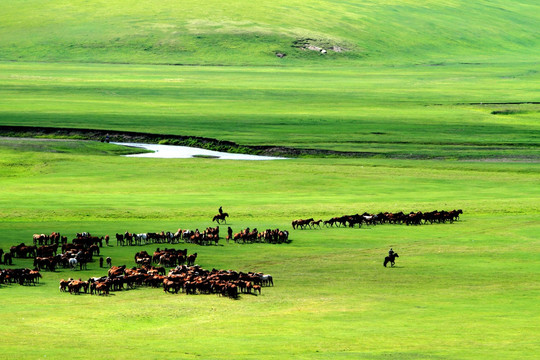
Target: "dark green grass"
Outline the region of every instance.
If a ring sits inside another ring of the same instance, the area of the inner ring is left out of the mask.
[[[63,270],[45,274],[37,287],[0,286],[2,320],[0,351],[6,358],[134,358],[317,358],[413,358],[474,359],[490,357],[494,351],[503,358],[536,358],[539,315],[535,305],[540,291],[535,250],[539,246],[538,169],[537,164],[363,159],[310,159],[262,162],[217,161],[212,159],[161,160],[32,151],[22,152],[3,146],[0,150],[0,247],[30,241],[32,233],[59,231],[71,237],[75,232],[88,231],[96,235],[206,227],[219,206],[231,214],[229,225],[236,231],[244,227],[290,229],[290,220],[299,217],[321,217],[366,211],[424,210],[463,208],[462,219],[456,223],[415,226],[386,225],[359,229],[322,229],[291,232],[291,244],[278,245],[256,244],[199,247],[181,244],[175,247],[199,253],[198,262],[203,267],[272,273],[276,287],[263,289],[262,296],[243,296],[237,301],[215,296],[168,295],[157,289],[142,289],[120,292],[108,297],[63,294],[58,291],[58,279],[71,276],[85,278],[106,273],[94,262],[86,272]],[[112,256],[114,264],[133,266],[133,254],[144,248],[102,248],[102,256]],[[390,246],[400,254],[396,269],[383,268],[382,261]],[[31,266],[31,260],[15,259],[15,267]],[[32,348],[27,346],[29,335],[34,337]],[[148,252],[157,246],[146,246]]]
[[[81,141],[61,139],[37,139],[39,138],[26,139],[0,138],[0,149],[5,150],[10,150],[18,153],[35,152],[56,153],[94,155],[123,155],[149,152],[144,149],[128,147],[122,147],[110,144],[91,141]]]

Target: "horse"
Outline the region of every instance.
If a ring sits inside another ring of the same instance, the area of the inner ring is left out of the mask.
[[[107,257],[106,259],[106,263],[109,268],[113,267],[112,266],[112,261],[110,257]]]
[[[71,269],[73,269],[77,266],[78,262],[77,259],[73,258],[70,258],[69,261],[69,265]]]
[[[385,268],[386,267],[388,262],[390,262],[392,268],[395,264],[395,258],[399,257],[400,256],[396,253],[393,253],[393,254],[386,257],[383,264]]]
[[[310,226],[314,228],[316,226],[320,227],[318,228],[322,227],[320,225],[323,220],[321,219],[317,221],[313,221],[313,219],[309,224]]]
[[[224,213],[220,214],[217,214],[213,217],[212,222],[216,221],[219,225],[221,220],[222,221],[226,223],[226,217],[230,216],[227,214],[229,213]]]
[[[196,253],[189,255],[187,258],[187,266],[193,266],[195,262],[197,257],[197,253]]]

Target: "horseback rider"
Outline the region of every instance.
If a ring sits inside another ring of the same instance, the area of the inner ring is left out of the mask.
[[[219,210],[219,214],[222,215],[223,213],[222,206],[220,206],[218,212]]]
[[[393,257],[394,253],[393,249],[391,248],[389,251],[389,256],[392,257]]]

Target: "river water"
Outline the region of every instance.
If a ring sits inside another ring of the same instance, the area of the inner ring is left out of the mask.
[[[191,158],[199,156],[202,157],[209,157],[226,160],[282,160],[287,158],[243,154],[229,153],[215,151],[198,148],[182,146],[153,144],[135,143],[126,143],[110,142],[113,144],[131,147],[141,148],[153,151],[152,153],[134,154],[126,155],[124,156],[131,157],[158,158]]]

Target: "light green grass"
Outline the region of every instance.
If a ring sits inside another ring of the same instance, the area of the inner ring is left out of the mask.
[[[233,3],[167,0],[142,2],[127,0],[113,2],[100,0],[84,1],[80,0],[47,2],[33,0],[19,1],[1,1],[0,60],[19,61],[150,63],[171,64],[286,65],[303,63],[326,64],[357,62],[382,63],[437,63],[449,61],[476,62],[491,62],[496,57],[516,60],[540,55],[538,26],[540,9],[536,1],[529,0],[511,1],[474,1],[454,0],[438,1],[384,0],[362,1],[324,0],[307,4],[300,0],[247,1],[238,0]],[[292,47],[294,40],[312,38],[314,44],[326,47],[337,45],[350,51],[340,53],[329,52],[326,56]],[[277,50],[289,55],[282,60],[275,57]]]
[[[32,233],[58,231],[70,236],[81,230],[98,235],[131,232],[205,228],[220,205],[231,214],[230,225],[236,230],[246,226],[290,228],[290,219],[310,216],[324,218],[345,213],[386,210],[464,209],[461,222],[413,227],[387,225],[358,229],[331,229],[291,231],[292,244],[274,245],[175,246],[199,253],[198,261],[201,267],[261,271],[274,275],[275,288],[264,288],[261,296],[243,296],[238,301],[212,296],[168,295],[157,289],[140,289],[118,293],[110,297],[72,296],[58,292],[58,279],[105,274],[94,262],[86,272],[62,270],[45,274],[41,285],[34,287],[0,286],[2,325],[0,351],[7,358],[142,358],[297,358],[312,359],[327,358],[474,359],[490,357],[494,351],[503,359],[534,359],[538,350],[539,315],[535,305],[540,291],[537,279],[540,269],[534,259],[540,236],[538,204],[540,196],[537,164],[422,161],[310,159],[261,162],[226,161],[209,159],[162,160],[44,152],[17,152],[4,142],[0,149],[0,243],[3,248],[31,239]],[[111,256],[115,264],[133,265],[133,254],[142,248],[121,248],[113,246],[102,250],[103,256]],[[401,254],[395,269],[384,269],[381,261],[390,246]],[[31,261],[15,259],[15,266],[31,266]],[[27,346],[29,336],[34,338],[32,347]]]

